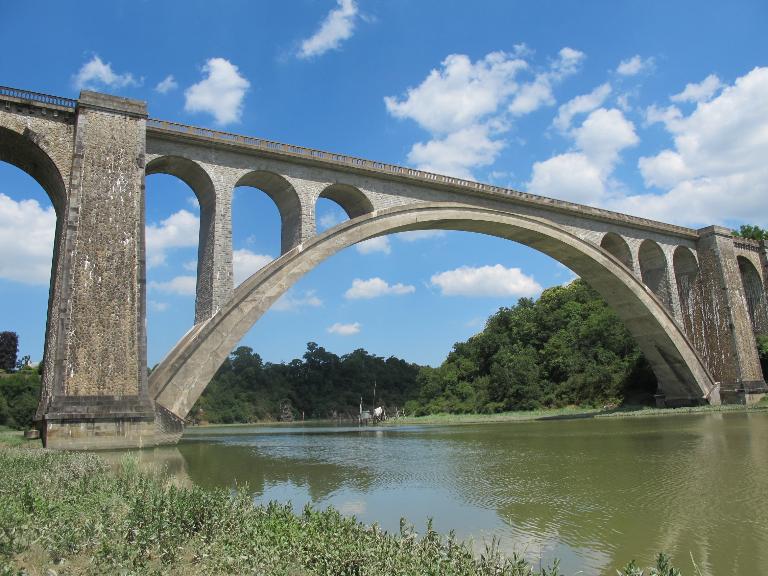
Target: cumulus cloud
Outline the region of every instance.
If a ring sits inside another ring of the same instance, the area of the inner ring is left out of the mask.
[[[768,194],[768,67],[758,67],[736,80],[733,85],[725,86],[719,96],[709,100],[702,96],[694,111],[685,117],[679,111],[666,115],[665,127],[673,138],[674,147],[640,159],[638,165],[647,186],[667,189],[663,194],[641,194],[618,200],[611,207],[648,217],[663,219],[696,226],[738,220],[768,224],[768,208],[765,201]],[[688,94],[693,98],[695,91]]]
[[[585,57],[584,53],[568,47],[560,50],[558,57],[546,71],[538,73],[532,81],[522,86],[509,105],[509,110],[513,115],[518,116],[530,113],[543,106],[554,104],[553,87],[567,77],[576,73]]]
[[[711,99],[715,94],[723,85],[720,80],[716,75],[712,74],[705,78],[701,83],[688,83],[683,91],[670,97],[670,100],[677,102],[705,102]]]
[[[531,297],[541,292],[542,288],[532,277],[525,274],[517,267],[507,268],[500,264],[493,266],[472,267],[466,266],[436,274],[431,277],[431,284],[439,287],[443,295],[452,296],[497,297]]]
[[[510,130],[513,118],[529,113],[543,105],[555,102],[551,91],[555,84],[576,71],[584,56],[581,52],[568,48],[563,48],[556,59],[544,70],[536,74],[529,82],[521,84],[518,79],[521,73],[531,69],[525,58],[531,54],[522,44],[512,52],[493,52],[474,62],[464,54],[453,54],[446,57],[438,69],[433,69],[419,85],[408,89],[403,97],[385,97],[386,110],[395,118],[413,120],[431,135],[428,140],[415,143],[408,154],[408,162],[423,170],[437,172],[472,180],[472,169],[492,165],[506,144],[502,136]]]
[[[234,283],[236,287],[257,271],[273,260],[270,255],[257,254],[247,249],[238,249],[233,251],[233,267]]]
[[[342,41],[349,39],[353,33],[358,13],[358,8],[354,0],[337,0],[338,7],[330,11],[315,34],[302,41],[298,56],[304,59],[320,56],[330,50],[338,48]]]
[[[196,293],[196,277],[189,275],[177,276],[168,281],[163,282],[155,281],[150,281],[147,286],[149,291],[153,291],[168,294],[184,296],[194,296]]]
[[[35,199],[17,201],[0,192],[0,278],[30,284],[45,285],[49,283],[51,270],[56,218],[55,210],[50,206],[43,208]]]
[[[98,55],[94,55],[91,60],[85,63],[73,78],[73,83],[77,89],[120,88],[130,86],[138,86],[142,84],[142,79],[137,79],[130,73],[119,74],[114,72],[110,63],[103,62]]]
[[[489,115],[496,113],[503,101],[519,88],[515,79],[518,73],[529,66],[525,61],[505,52],[493,52],[473,63],[468,56],[460,54],[450,55],[444,59],[439,70],[432,70],[419,86],[407,90],[405,98],[385,97],[385,104],[389,113],[397,118],[407,118],[415,121],[423,128],[435,134],[447,134],[470,127]]]
[[[163,220],[158,224],[149,224],[146,228],[146,241],[147,263],[149,267],[153,267],[165,264],[168,249],[191,247],[198,245],[199,223],[199,218],[188,211],[182,209]]]
[[[576,150],[555,156],[547,160],[534,163],[531,179],[528,183],[529,191],[536,194],[588,204],[600,204],[606,201],[610,191],[611,175],[620,158],[620,154],[624,149],[636,145],[639,141],[633,123],[624,116],[623,112],[617,109],[598,108],[592,111],[581,125],[569,131],[568,135],[574,140]]]
[[[352,335],[359,333],[361,329],[361,325],[359,322],[349,323],[348,324],[336,322],[327,329],[327,333],[335,334],[343,336],[347,336]]]
[[[155,91],[161,94],[165,94],[169,92],[178,88],[178,84],[175,79],[173,75],[168,75],[160,82],[155,86]]]
[[[345,298],[350,299],[371,299],[387,295],[403,295],[415,292],[415,287],[411,285],[407,285],[400,283],[391,285],[379,277],[375,277],[367,280],[354,279],[351,286],[345,293]]]
[[[295,293],[292,289],[278,299],[270,309],[277,311],[296,311],[302,308],[313,307],[320,307],[323,303],[314,290],[307,290],[300,294]]]
[[[643,59],[638,54],[628,59],[621,61],[616,70],[617,73],[622,76],[634,76],[642,72],[652,70],[654,66],[654,59],[652,58]]]
[[[380,236],[363,241],[357,244],[356,247],[357,251],[361,254],[369,254],[377,252],[388,254],[391,252],[391,247],[389,239],[387,236]]]
[[[570,129],[572,118],[578,114],[588,113],[602,106],[606,99],[610,94],[612,90],[610,84],[606,83],[597,87],[591,92],[587,94],[577,96],[559,107],[557,116],[552,124],[559,130],[564,132]]]
[[[479,124],[449,134],[443,138],[433,139],[425,143],[419,142],[414,144],[408,155],[408,161],[422,170],[443,174],[465,179],[473,179],[471,168],[487,166],[493,164],[504,145],[504,141],[492,139],[488,126]]]
[[[210,58],[202,68],[205,78],[199,82],[189,87],[185,92],[185,111],[190,112],[206,112],[213,116],[217,124],[224,125],[239,121],[242,113],[243,101],[246,92],[250,86],[250,82],[240,74],[237,66],[223,58]]]

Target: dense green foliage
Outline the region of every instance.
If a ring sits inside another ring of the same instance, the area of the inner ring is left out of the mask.
[[[393,357],[385,359],[359,349],[340,357],[310,341],[302,360],[296,359],[287,364],[264,363],[258,354],[248,347],[238,347],[224,363],[191,412],[195,418],[217,423],[246,422],[278,419],[281,414],[281,402],[288,400],[295,418],[329,418],[357,417],[362,396],[364,409],[369,409],[373,402],[373,389],[376,384],[376,404],[390,407],[401,406],[415,394],[419,366]]]
[[[41,382],[40,375],[36,369],[26,368],[15,373],[0,375],[0,425],[15,428],[25,428],[30,427],[38,404]]]
[[[734,236],[744,238],[755,240],[768,240],[768,231],[756,225],[750,225],[741,225],[738,231],[735,230],[732,232]]]
[[[317,511],[307,507],[299,516],[287,505],[254,506],[248,490],[206,490],[198,487],[180,488],[164,479],[139,472],[132,460],[125,460],[114,470],[99,456],[85,453],[66,453],[0,446],[0,469],[4,472],[0,490],[0,576],[55,573],[73,575],[123,574],[134,575],[260,574],[265,575],[353,575],[412,576],[433,575],[560,576],[558,567],[537,569],[517,556],[505,560],[493,545],[481,557],[474,556],[467,545],[439,535],[429,526],[421,537],[403,520],[399,534],[387,534],[331,510]],[[632,564],[618,576],[679,576],[666,557],[660,555],[655,568],[643,573]]]
[[[629,401],[639,403],[650,401],[656,389],[655,377],[625,327],[602,299],[584,281],[578,280],[568,285],[551,288],[543,292],[537,302],[523,297],[514,307],[501,309],[489,319],[484,330],[466,342],[457,343],[444,363],[439,368],[423,368],[419,376],[419,391],[417,399],[407,404],[408,412],[420,414],[437,413],[495,412],[575,405],[591,406]]]
[[[18,349],[18,335],[14,332],[5,331],[0,333],[0,370],[11,372],[16,368]]]

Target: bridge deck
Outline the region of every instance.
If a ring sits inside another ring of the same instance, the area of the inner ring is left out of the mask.
[[[162,138],[183,138],[199,143],[242,148],[277,158],[288,158],[293,161],[376,175],[474,194],[502,196],[505,200],[591,218],[674,235],[690,239],[699,238],[696,230],[612,211],[532,194],[492,185],[371,160],[222,131],[182,124],[175,122],[149,118],[147,122],[147,134]],[[57,111],[73,111],[77,105],[77,100],[8,87],[0,86],[0,101],[22,105],[32,105]]]

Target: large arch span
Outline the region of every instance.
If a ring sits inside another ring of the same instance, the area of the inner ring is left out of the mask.
[[[236,289],[231,300],[210,319],[195,326],[183,337],[150,376],[150,393],[163,414],[167,412],[181,423],[230,352],[273,303],[301,277],[327,258],[347,247],[370,238],[397,232],[430,229],[445,229],[483,233],[519,242],[547,254],[570,268],[596,289],[624,322],[650,362],[669,403],[686,403],[717,400],[714,380],[686,336],[655,294],[632,274],[623,262],[606,249],[581,239],[560,227],[544,220],[483,207],[457,203],[419,203],[364,214],[334,227],[289,251],[251,276]]]

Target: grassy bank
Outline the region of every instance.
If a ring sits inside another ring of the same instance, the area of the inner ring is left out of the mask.
[[[25,574],[92,575],[99,574],[169,574],[352,575],[466,575],[553,576],[561,574],[557,568],[536,569],[520,558],[502,558],[494,547],[478,557],[465,545],[439,535],[429,528],[420,536],[404,523],[399,534],[387,534],[343,516],[333,509],[318,511],[308,508],[298,515],[288,506],[273,503],[254,507],[246,489],[235,491],[177,487],[160,476],[139,472],[133,461],[125,459],[116,469],[94,454],[61,453],[5,444],[6,435],[0,436],[0,470],[4,471],[0,489],[0,575]],[[659,570],[646,573],[668,576],[676,575],[662,557]],[[641,574],[628,569],[627,574]]]
[[[764,399],[760,404],[748,407],[738,405],[704,406],[673,408],[656,408],[645,406],[622,406],[609,409],[573,407],[506,412],[490,414],[448,414],[444,413],[413,417],[403,417],[387,421],[384,425],[423,424],[462,424],[504,422],[517,422],[566,419],[591,418],[619,418],[661,416],[676,416],[690,414],[698,414],[736,412],[751,412],[768,411],[768,400]]]

